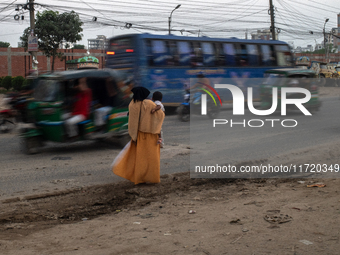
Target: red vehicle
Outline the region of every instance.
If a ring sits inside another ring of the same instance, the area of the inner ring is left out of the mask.
[[[5,109],[0,110],[0,132],[4,133],[9,132],[15,128],[15,123],[21,121],[21,122],[25,122],[25,112],[27,100],[27,98],[18,93],[10,93],[5,96],[3,100],[4,100],[3,104],[6,106]]]

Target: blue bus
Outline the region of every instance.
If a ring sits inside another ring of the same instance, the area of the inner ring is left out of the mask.
[[[183,95],[186,90],[199,74],[203,74],[212,84],[222,84],[231,80],[235,81],[235,85],[245,88],[249,86],[254,87],[253,100],[259,99],[259,84],[246,84],[242,80],[253,78],[263,78],[264,73],[267,69],[293,67],[293,58],[288,44],[281,41],[257,40],[251,40],[232,38],[227,39],[204,37],[195,37],[168,35],[147,34],[132,34],[117,36],[109,39],[109,45],[106,52],[106,67],[123,71],[131,82],[124,88],[128,92],[134,86],[144,86],[152,92],[157,90],[163,92],[163,103],[167,106],[178,106],[183,100]],[[223,90],[220,95],[224,103],[232,100],[231,95]]]

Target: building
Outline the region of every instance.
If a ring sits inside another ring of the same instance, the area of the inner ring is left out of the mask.
[[[24,43],[22,42],[18,42],[18,46],[17,47],[19,48],[24,47]]]
[[[97,35],[97,38],[95,39],[88,39],[88,48],[89,50],[94,49],[103,50],[107,48],[108,46],[108,39],[103,35]]]
[[[334,37],[334,47],[337,47],[337,52],[340,52],[340,12],[337,16],[337,27],[338,25],[336,33],[337,37]]]
[[[293,50],[295,54],[296,53],[307,52],[312,52],[313,50],[313,46],[311,45],[307,45],[307,47],[304,47],[298,46]]]
[[[315,46],[315,51],[320,50],[324,48],[323,45],[324,44],[318,44],[318,42]]]
[[[254,40],[272,40],[272,34],[269,29],[265,30],[257,30],[257,32],[253,33],[251,33],[251,39]],[[276,39],[278,39],[278,35],[276,32]]]
[[[74,44],[69,42],[66,42],[64,39],[60,45],[59,44],[59,49],[70,49],[74,47]]]

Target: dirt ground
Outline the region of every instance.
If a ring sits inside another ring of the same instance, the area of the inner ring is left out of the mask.
[[[128,181],[112,184],[4,200],[0,201],[0,254],[6,255],[51,254],[91,255],[96,254],[203,254],[241,254],[257,255],[262,254],[290,255],[339,254],[340,244],[340,178],[317,179],[190,179],[189,172],[162,176],[160,184],[153,185],[141,184],[136,186]],[[281,164],[295,164],[321,162],[327,164],[339,164],[340,152],[340,141],[335,141],[329,144],[307,148],[277,156],[265,163],[274,165]],[[319,94],[323,97],[334,97],[340,94],[340,88],[322,88]],[[307,187],[322,183],[321,187]]]

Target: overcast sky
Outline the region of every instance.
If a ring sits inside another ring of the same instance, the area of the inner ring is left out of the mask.
[[[36,11],[52,10],[64,12],[73,10],[79,14],[84,23],[83,40],[77,43],[87,45],[87,39],[96,38],[97,35],[104,35],[108,37],[130,33],[147,33],[168,34],[168,17],[177,5],[182,5],[172,13],[172,24],[173,34],[180,35],[220,37],[232,37],[245,38],[246,32],[249,38],[251,33],[259,29],[268,29],[270,25],[270,18],[268,14],[269,0],[213,0],[209,1],[199,0],[190,0],[173,2],[161,0],[133,0],[129,1],[121,0],[35,0],[36,5]],[[321,43],[323,39],[323,30],[325,19],[330,18],[326,25],[326,33],[337,26],[337,15],[340,11],[340,0],[330,0],[326,1],[314,0],[272,0],[275,7],[275,26],[280,28],[279,39],[289,42],[294,42],[295,46],[315,45],[315,42]],[[9,42],[12,47],[16,47],[25,28],[29,26],[29,12],[22,9],[16,12],[17,5],[25,4],[27,0],[0,0],[0,41]],[[24,20],[14,21],[15,14],[24,16]],[[131,23],[131,29],[126,28],[126,23]],[[92,21],[95,16],[98,21]]]

